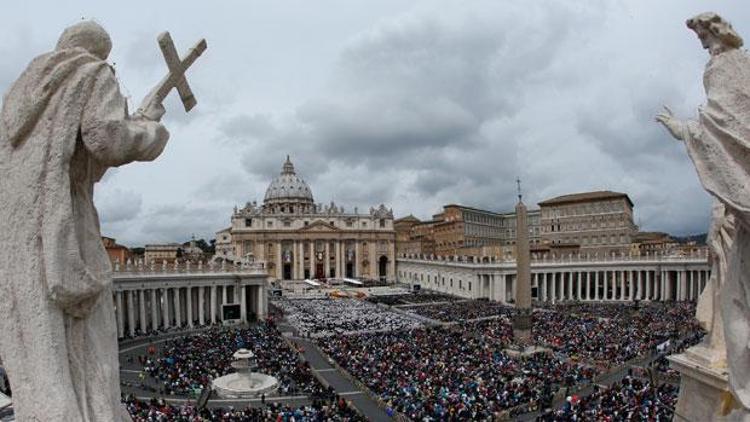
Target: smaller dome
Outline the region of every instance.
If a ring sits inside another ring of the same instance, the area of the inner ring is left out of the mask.
[[[268,187],[265,194],[264,203],[274,202],[295,201],[301,201],[307,203],[314,203],[311,190],[305,181],[296,175],[293,165],[288,156],[283,166],[281,174],[272,181]]]

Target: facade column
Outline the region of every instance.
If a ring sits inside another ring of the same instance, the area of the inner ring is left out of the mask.
[[[169,328],[170,324],[169,309],[169,301],[168,288],[162,288],[162,313],[163,319],[162,317],[163,328],[165,329]]]
[[[324,251],[324,273],[326,278],[330,278],[330,242],[329,240],[325,240]]]
[[[192,329],[193,327],[193,316],[192,295],[192,291],[193,291],[192,287],[187,287],[186,292],[186,296],[187,318],[187,326]]]
[[[344,277],[343,276],[341,270],[341,243],[339,239],[336,239],[334,243],[334,261],[335,277],[340,279]]]
[[[646,295],[645,300],[651,300],[651,271],[647,269],[646,274],[646,287],[645,291]]]
[[[577,299],[578,301],[582,301],[582,272],[578,271],[574,274],[576,274],[577,288]]]
[[[316,271],[316,260],[317,260],[315,247],[316,249],[316,240],[312,240],[310,243],[310,279],[314,279],[317,276]]]
[[[151,316],[152,322],[151,329],[155,331],[159,330],[159,322],[158,301],[157,299],[158,293],[156,289],[151,289]]]
[[[299,263],[299,278],[301,279],[305,279],[305,260],[304,241],[300,240],[298,247]]]
[[[355,242],[355,272],[354,277],[361,277],[361,263],[362,259],[361,252],[361,244],[359,239],[358,238]]]
[[[117,322],[118,338],[124,337],[124,316],[125,318],[124,312],[123,305],[124,307],[123,300],[123,294],[121,291],[117,291],[115,297],[116,297],[117,317]]]
[[[267,293],[264,286],[257,286],[256,291],[257,295],[256,296],[257,303],[256,307],[256,315],[258,320],[264,320],[267,316]]]
[[[199,322],[200,326],[205,325],[205,286],[198,286],[198,303],[199,307],[198,310]]]
[[[643,297],[643,291],[644,291],[643,287],[642,270],[639,269],[637,273],[637,284],[638,288],[637,289],[637,299],[642,301]]]
[[[140,329],[144,335],[148,330],[146,318],[146,312],[145,293],[144,289],[138,289],[139,302],[140,324]]]
[[[626,297],[626,288],[627,286],[625,278],[629,275],[629,272],[624,270],[620,270],[622,271],[619,271],[620,279],[620,299],[621,301],[625,301]]]
[[[281,242],[280,240],[276,242],[276,269],[275,273],[277,279],[281,280],[283,275],[282,272],[283,265],[282,258]],[[225,301],[226,303],[226,299],[225,297]]]
[[[217,287],[218,286],[215,285],[211,286],[210,297],[210,307],[211,319],[211,323],[214,324],[216,323],[217,295]]]
[[[247,322],[247,313],[246,290],[246,286],[243,285],[241,288],[240,305],[241,318],[243,322]]]

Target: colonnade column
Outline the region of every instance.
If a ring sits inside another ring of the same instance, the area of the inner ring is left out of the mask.
[[[179,328],[182,324],[181,309],[180,288],[173,288],[173,297],[174,305],[175,313],[174,311],[175,317],[175,326]]]
[[[211,319],[211,323],[214,324],[216,323],[216,311],[217,293],[216,288],[217,290],[217,286],[213,285],[212,287],[211,285],[210,298],[210,307]]]
[[[198,310],[199,322],[200,325],[205,325],[205,286],[198,286],[198,302],[199,306]]]
[[[151,329],[155,331],[158,330],[159,326],[158,300],[157,299],[158,293],[156,289],[151,289],[151,316],[152,322]]]
[[[247,322],[247,313],[246,292],[246,286],[242,285],[240,289],[240,310],[241,316],[240,314],[241,319],[243,322]]]
[[[187,318],[187,324],[189,328],[193,328],[193,317],[192,294],[192,287],[187,287],[186,290],[186,296]]]
[[[578,301],[582,301],[582,272],[578,271],[574,274],[576,274],[577,286],[577,299]]]
[[[557,285],[556,277],[556,273],[553,272],[549,274],[551,274],[552,278],[551,288],[552,294],[551,293],[553,303],[557,301],[557,294],[556,287],[557,289],[556,283]]]
[[[129,290],[128,289],[127,293],[128,325],[128,331],[131,336],[135,336],[135,316],[133,298],[133,291]]]
[[[573,272],[568,271],[570,272],[564,273],[560,276],[564,278],[566,274],[568,283],[567,288],[567,296],[566,300],[573,300]]]
[[[117,291],[115,296],[116,296],[117,319],[117,323],[118,337],[124,337],[124,323],[123,294],[121,291]]]
[[[650,300],[652,299],[651,294],[651,271],[647,270],[646,273],[646,290],[645,288],[646,295],[645,300]]]
[[[688,300],[693,300],[694,292],[694,271],[691,271],[687,274],[689,274],[688,281]]]
[[[138,291],[139,295],[139,302],[140,328],[142,333],[144,334],[148,331],[147,326],[146,317],[146,313],[145,292],[143,288]]]
[[[168,288],[162,288],[162,313],[163,319],[162,317],[163,328],[169,328],[170,324],[169,311]]]
[[[599,271],[597,270],[594,274],[594,300],[599,300]]]

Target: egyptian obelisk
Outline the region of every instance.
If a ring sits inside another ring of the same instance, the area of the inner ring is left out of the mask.
[[[516,314],[513,319],[514,338],[518,343],[528,344],[531,337],[531,291],[529,239],[527,215],[527,209],[522,200],[522,195],[520,189],[520,180],[518,181],[518,202],[515,209],[516,213],[516,298]]]

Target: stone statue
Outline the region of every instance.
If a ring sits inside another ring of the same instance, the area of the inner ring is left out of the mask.
[[[101,240],[97,212],[93,203],[93,188],[108,168],[120,166],[134,161],[152,161],[161,154],[170,135],[159,122],[165,111],[160,102],[149,96],[136,114],[129,115],[126,100],[120,92],[114,70],[106,61],[111,48],[110,36],[98,24],[86,21],[71,26],[63,32],[54,50],[36,57],[4,96],[0,121],[0,241],[0,351],[12,386],[15,414],[18,421],[107,421],[130,420],[120,403],[119,368],[111,284],[111,266]]]
[[[710,285],[701,297],[698,316],[711,331],[723,326],[723,333],[711,332],[707,341],[710,348],[721,348],[722,342],[726,342],[726,359],[729,371],[729,382],[732,393],[745,409],[750,409],[750,284],[750,231],[750,99],[750,55],[740,48],[744,42],[728,22],[714,13],[704,13],[687,20],[687,26],[697,34],[704,48],[709,51],[710,59],[706,67],[703,80],[708,102],[699,111],[697,120],[682,121],[675,118],[668,108],[656,117],[676,139],[683,140],[703,186],[718,201],[714,207],[712,226],[709,238],[714,268]]]

